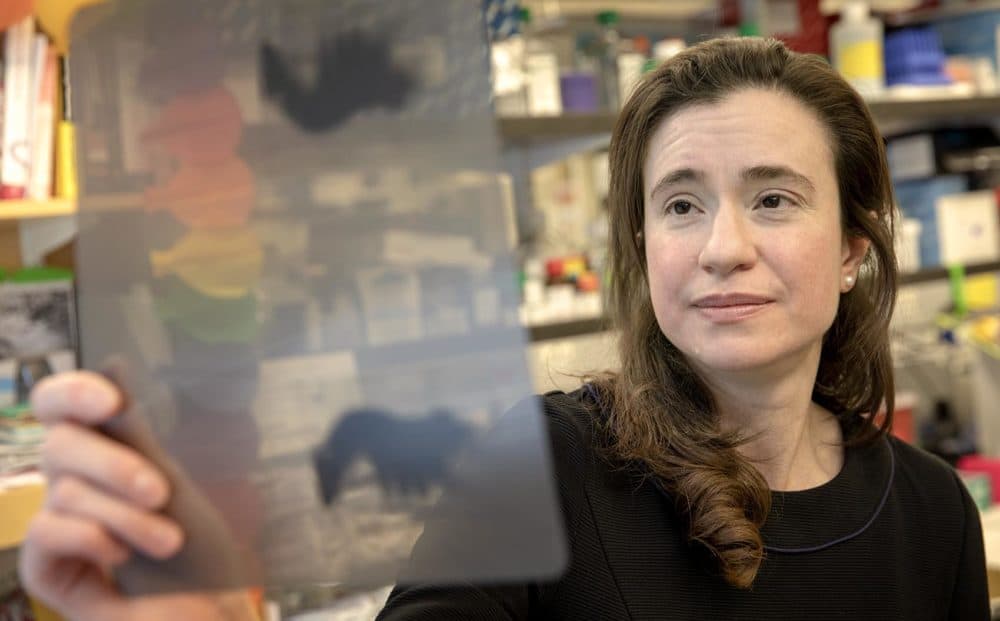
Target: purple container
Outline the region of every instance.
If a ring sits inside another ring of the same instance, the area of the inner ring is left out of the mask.
[[[946,59],[937,32],[929,27],[901,29],[886,35],[884,45],[885,74],[887,85],[904,84],[931,85],[950,84],[951,80],[945,73],[944,68]]]
[[[593,112],[598,110],[599,102],[596,77],[593,73],[585,72],[573,72],[560,75],[560,84],[563,108],[565,112]]]

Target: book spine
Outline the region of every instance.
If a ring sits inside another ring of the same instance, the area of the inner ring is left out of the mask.
[[[4,82],[5,82],[5,75],[6,59],[3,53],[5,44],[6,34],[0,38],[0,183],[2,183],[2,171],[3,151],[2,147],[3,131],[6,102]]]
[[[38,98],[34,113],[34,130],[33,149],[34,155],[31,168],[28,195],[32,200],[45,200],[50,198],[52,194],[53,163],[55,144],[55,118],[58,72],[58,57],[54,47],[45,42],[43,60],[41,66],[39,80]]]
[[[6,61],[4,71],[5,102],[4,111],[2,148],[3,157],[0,166],[0,198],[23,198],[28,184],[31,160],[30,135],[30,114],[32,103],[32,59],[34,44],[34,22],[32,17],[28,17],[8,29],[5,39],[4,51]]]

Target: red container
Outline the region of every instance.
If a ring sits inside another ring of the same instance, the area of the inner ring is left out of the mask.
[[[0,30],[4,30],[31,14],[34,8],[34,0],[3,0],[0,4]]]
[[[989,476],[991,481],[991,495],[995,502],[1000,501],[1000,459],[987,457],[980,455],[967,455],[960,458],[955,467],[962,471],[985,474]]]
[[[893,435],[911,444],[916,444],[916,434],[914,420],[914,412],[917,401],[915,395],[908,393],[901,393],[896,396],[892,430]]]
[[[901,393],[896,395],[891,433],[900,439],[912,444],[916,444],[916,433],[914,421],[914,412],[917,402],[916,394],[908,393]],[[885,417],[885,411],[883,407],[875,416],[876,424],[881,425]]]

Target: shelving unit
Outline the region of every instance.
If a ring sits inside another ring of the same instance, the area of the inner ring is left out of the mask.
[[[917,272],[902,274],[900,280],[900,285],[910,285],[946,279],[950,276],[947,268],[941,267],[931,267]],[[965,272],[966,276],[1000,271],[1000,261],[994,261],[967,265],[965,267]]]
[[[582,336],[606,331],[610,329],[610,319],[604,315],[599,317],[583,318],[557,322],[528,326],[530,342],[537,342]]]
[[[76,203],[70,200],[62,199],[53,199],[45,201],[17,200],[0,200],[0,220],[19,220],[54,217],[72,215],[76,213]]]
[[[29,522],[41,507],[44,500],[45,484],[41,475],[20,475],[18,484],[8,483],[0,488],[0,513],[4,518],[0,523],[0,550],[16,547],[22,543],[27,532]]]
[[[943,94],[932,97],[911,98],[891,96],[867,101],[869,107],[884,133],[891,133],[890,126],[902,124],[913,125],[925,125],[931,123],[946,121],[958,121],[966,123],[971,120],[991,119],[1000,114],[1000,94],[980,95]]]
[[[498,119],[498,130],[506,148],[525,147],[548,144],[556,141],[567,140],[592,135],[597,136],[608,134],[612,131],[617,114],[608,112],[596,112],[544,117],[502,117]]]
[[[950,119],[967,120],[971,118],[990,118],[1000,114],[1000,94],[968,96],[942,94],[928,98],[913,98],[888,96],[867,101],[870,109],[879,125],[904,122],[911,123],[927,123]],[[556,142],[574,140],[591,136],[610,135],[617,117],[617,113],[600,112],[549,117],[512,117],[498,119],[498,129],[506,148],[536,148],[551,145]]]
[[[673,0],[666,2],[659,0],[628,0],[619,10],[622,19],[671,20],[683,21],[703,18],[714,18],[718,10],[718,6],[715,0]],[[607,8],[608,4],[605,0],[561,0],[558,4],[558,14],[564,19],[581,19],[593,24],[594,17],[598,12]],[[548,2],[544,0],[527,0],[522,3],[532,10],[534,15],[545,17]]]
[[[992,0],[980,0],[975,2],[957,3],[950,5],[914,10],[900,13],[886,14],[881,17],[887,26],[898,27],[922,24],[943,19],[986,12],[987,11],[1000,10],[1000,1]]]

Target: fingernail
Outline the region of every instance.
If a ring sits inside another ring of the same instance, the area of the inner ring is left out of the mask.
[[[148,472],[144,471],[136,475],[133,484],[133,488],[141,500],[151,505],[157,505],[162,501],[166,491],[157,477]]]
[[[120,565],[125,563],[129,559],[130,555],[130,551],[124,546],[114,551],[112,561],[112,565]]]
[[[178,528],[166,526],[159,526],[155,528],[154,535],[157,542],[157,548],[164,554],[172,554],[180,547],[182,539],[182,535]]]
[[[80,406],[91,412],[109,412],[115,409],[118,405],[118,395],[117,391],[110,387],[102,384],[94,386],[82,394]]]

